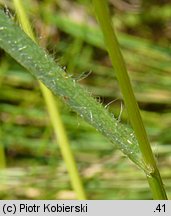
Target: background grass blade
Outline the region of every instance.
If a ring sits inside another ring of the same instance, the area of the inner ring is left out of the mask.
[[[77,198],[82,200],[87,198],[86,197],[85,192],[82,183],[81,179],[79,175],[75,160],[70,146],[68,140],[62,121],[60,116],[59,109],[55,100],[55,99],[50,91],[43,83],[39,82],[41,90],[45,100],[49,115],[51,123],[53,127],[56,138],[56,140],[59,144],[62,155],[66,164],[67,169],[70,177],[72,186],[76,194]],[[27,34],[34,40],[35,40],[35,38],[28,19],[27,14],[26,14],[23,6],[20,0],[13,0],[17,14],[18,17],[20,21],[22,27]]]
[[[131,124],[135,132],[139,145],[142,155],[144,161],[149,170],[151,170],[150,173],[146,173],[153,196],[154,199],[167,199],[166,193],[164,188],[160,174],[158,170],[154,156],[152,152],[151,148],[142,119],[140,113],[138,105],[136,101],[132,87],[130,81],[126,68],[125,63],[120,50],[118,42],[113,29],[108,9],[107,1],[103,0],[99,1],[100,0],[93,0],[94,5],[95,9],[104,37],[109,54],[120,86],[123,96],[125,104]]]
[[[0,144],[0,169],[2,169],[6,168],[6,158],[4,145],[1,141]],[[3,65],[2,63],[0,66],[0,73],[2,71],[6,71],[7,67],[7,65],[5,61]],[[0,128],[0,135],[2,138],[2,132],[3,134],[2,130],[1,125]],[[0,90],[1,88],[1,84],[2,80],[0,78]]]

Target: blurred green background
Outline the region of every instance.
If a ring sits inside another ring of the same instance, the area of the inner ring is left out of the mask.
[[[44,100],[37,82],[29,73],[0,49],[0,154],[5,151],[5,165],[1,155],[0,184],[0,199],[76,199],[75,194],[72,189],[67,171],[54,137],[53,130],[50,123]],[[171,199],[171,97],[171,2],[167,0],[109,0],[110,9],[121,47],[127,66],[136,96],[149,137],[152,146],[154,150],[169,199]],[[24,2],[34,30],[41,46],[45,47],[51,56],[66,69],[67,74],[87,89],[93,97],[105,106],[112,102],[107,108],[117,118],[124,124],[129,125],[126,112],[113,70],[107,54],[105,50],[102,36],[96,22],[91,0],[25,0]],[[85,122],[59,99],[61,116],[65,125],[68,137],[74,153],[87,195],[88,199],[151,199],[151,194],[144,175],[140,170],[118,151],[100,134]],[[16,19],[12,1],[0,1],[1,6],[9,8],[12,18]]]

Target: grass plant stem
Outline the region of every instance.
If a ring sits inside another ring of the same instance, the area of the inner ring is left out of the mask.
[[[0,142],[0,169],[2,169],[6,168],[6,157],[5,150],[4,146],[2,142]],[[8,67],[5,60],[1,62],[0,67],[0,72],[1,74],[6,72],[8,68]],[[2,137],[2,132],[3,134],[2,128],[0,125],[0,137]],[[4,79],[0,79],[0,89],[1,87],[3,80]]]
[[[142,156],[147,168],[145,171],[154,199],[163,199],[161,200],[167,199],[167,197],[162,181],[159,171],[157,167],[155,159],[150,145],[144,125],[142,120],[137,102],[133,91],[129,77],[127,71],[123,57],[121,53],[117,39],[114,31],[109,13],[107,2],[106,0],[93,0],[94,7],[104,38],[109,55],[114,69],[120,86],[125,104],[131,124],[134,130],[136,137],[138,141],[140,150],[142,154]]]
[[[75,192],[78,199],[80,200],[84,200],[86,199],[86,195],[83,186],[77,167],[72,150],[69,144],[65,129],[61,118],[60,115],[56,100],[49,89],[41,82],[39,80],[40,88],[41,90],[45,100],[50,119],[51,123],[53,127],[56,139],[57,140],[64,160],[69,174],[72,186]],[[24,31],[36,42],[35,37],[28,19],[27,15],[23,6],[20,0],[13,0],[17,14],[19,20]]]
[[[0,169],[2,169],[6,168],[6,162],[5,151],[3,150],[5,150],[3,145],[2,144],[1,142],[0,145]]]

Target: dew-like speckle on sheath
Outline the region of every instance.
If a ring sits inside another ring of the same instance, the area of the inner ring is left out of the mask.
[[[5,28],[7,27],[1,26],[0,29],[0,31],[7,29]]]
[[[13,42],[10,40],[7,41],[9,45],[10,44]]]
[[[57,84],[58,79],[54,80],[53,78],[52,83],[52,84],[54,87],[55,88]]]
[[[45,51],[44,57],[47,59],[48,57],[48,55]]]
[[[54,76],[54,72],[53,71],[49,71],[47,72],[49,76],[53,77]]]
[[[27,46],[24,46],[22,47],[21,47],[17,50],[20,51],[24,50]]]
[[[128,138],[127,141],[129,144],[133,144],[132,143]]]

